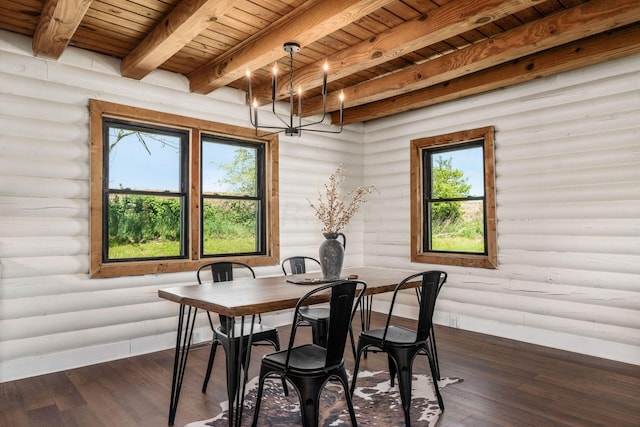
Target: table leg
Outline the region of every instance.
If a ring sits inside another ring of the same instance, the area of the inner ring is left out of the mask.
[[[367,295],[361,300],[361,304],[362,304],[364,308],[361,312],[362,330],[365,331],[370,330],[371,323],[372,309],[373,299],[373,295]],[[365,359],[367,358],[367,354],[368,350],[365,348],[364,355]]]
[[[197,309],[193,307],[193,316],[191,305],[188,309],[186,318],[186,322],[184,322],[185,305],[181,304],[179,312],[178,324],[172,381],[168,426],[173,426],[177,409],[182,383],[184,376],[188,355],[197,313]],[[186,325],[186,328],[183,336],[183,325]]]
[[[235,403],[236,401],[236,392],[238,376],[237,371],[241,369],[236,359],[232,364],[227,363],[227,374],[227,378],[231,378],[230,375],[233,375],[233,379],[227,382],[228,406],[228,423],[229,427],[234,427],[234,415],[236,407]],[[231,355],[236,355],[235,328],[235,317],[226,316],[226,329],[229,339],[229,351]],[[228,372],[230,370],[234,371],[236,372]],[[230,357],[228,360],[232,360]]]

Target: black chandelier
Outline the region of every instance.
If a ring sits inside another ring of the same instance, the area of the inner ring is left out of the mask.
[[[328,66],[325,62],[322,89],[322,101],[323,105],[321,118],[315,122],[302,124],[302,90],[300,87],[297,92],[297,125],[294,127],[294,106],[295,92],[293,86],[293,54],[300,51],[300,45],[295,42],[286,42],[282,48],[290,55],[289,86],[289,117],[285,120],[275,111],[275,107],[277,87],[277,65],[273,67],[271,96],[272,112],[284,126],[271,126],[259,125],[258,116],[258,106],[257,99],[253,99],[253,101],[250,71],[247,69],[248,95],[250,106],[249,114],[251,123],[256,131],[256,136],[267,136],[283,132],[287,136],[300,136],[304,128],[307,131],[329,133],[341,133],[343,128],[344,93],[340,92],[340,129],[335,131],[309,128],[309,127],[323,122],[326,116],[327,74]],[[269,130],[268,133],[259,135],[258,130]]]

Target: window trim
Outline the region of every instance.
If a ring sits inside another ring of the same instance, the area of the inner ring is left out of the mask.
[[[410,164],[411,224],[411,262],[462,266],[494,269],[498,267],[497,252],[495,177],[494,133],[494,127],[490,126],[447,134],[411,140],[410,149]],[[440,251],[424,251],[423,246],[425,230],[423,226],[424,222],[424,174],[423,153],[425,149],[441,148],[479,140],[483,140],[484,161],[485,209],[487,254],[457,253],[444,253]]]
[[[211,261],[211,257],[203,258],[200,252],[201,209],[200,204],[201,186],[200,159],[200,134],[203,133],[230,138],[253,141],[264,144],[265,149],[266,221],[266,255],[259,255],[216,257],[221,261],[241,261],[252,266],[276,265],[279,261],[279,206],[278,135],[256,138],[254,129],[209,121],[91,99],[89,104],[90,114],[90,267],[89,274],[91,278],[98,278],[191,271]],[[189,182],[188,199],[189,211],[188,220],[190,232],[187,244],[187,259],[169,259],[130,261],[103,262],[103,135],[102,118],[134,121],[140,123],[187,130],[190,134],[189,149]]]

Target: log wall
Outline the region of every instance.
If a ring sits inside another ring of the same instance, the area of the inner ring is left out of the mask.
[[[241,92],[223,88],[208,96],[189,93],[187,78],[167,72],[154,72],[142,81],[120,78],[120,61],[70,47],[57,62],[32,56],[30,39],[0,30],[0,207],[0,382],[172,347],[177,323],[178,305],[158,299],[157,290],[163,287],[195,283],[195,272],[89,280],[89,98],[241,126],[248,126],[248,112]],[[318,189],[341,161],[350,169],[349,186],[362,181],[362,125],[351,125],[340,135],[304,133],[300,138],[280,137],[280,178],[281,258],[299,254],[315,256],[322,241],[321,226],[309,208],[307,199],[315,200]],[[345,265],[363,265],[363,216],[350,223],[350,240]],[[210,334],[205,318],[201,316],[196,340],[206,340]],[[257,275],[282,274],[280,265],[256,268]],[[291,323],[290,313],[277,313],[268,321],[274,324]]]
[[[449,272],[449,281],[439,296],[436,315],[438,323],[632,363],[640,364],[640,56],[636,55],[619,60],[367,123],[365,127],[365,181],[377,186],[382,196],[367,209],[365,228],[365,264],[399,268],[439,268]],[[408,186],[409,143],[411,139],[476,128],[495,125],[497,221],[499,266],[496,270],[430,265],[418,266],[409,262],[410,205]]]
[[[282,258],[298,254],[315,255],[322,239],[319,225],[307,203],[340,161],[352,171],[347,185],[375,184],[379,191],[345,230],[349,238],[345,266],[371,265],[417,270],[434,267],[409,262],[409,139],[481,126],[496,125],[499,269],[487,270],[446,267],[451,277],[438,303],[437,322],[449,325],[640,364],[640,121],[640,55],[370,123],[349,126],[339,135],[303,133],[301,138],[280,137],[280,237]],[[89,280],[89,98],[97,99],[243,126],[248,125],[243,93],[223,88],[207,96],[189,93],[185,77],[158,71],[139,81],[119,77],[120,61],[69,47],[58,61],[32,57],[31,39],[0,30],[0,382],[173,347],[178,306],[157,298],[159,288],[194,282],[194,272]],[[257,275],[282,274],[279,265],[257,268]],[[268,322],[281,325],[290,321],[290,313],[278,313]],[[202,317],[197,339],[206,340],[206,326]]]

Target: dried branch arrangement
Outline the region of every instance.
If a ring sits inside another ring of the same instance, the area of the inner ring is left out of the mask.
[[[371,186],[366,187],[360,186],[344,195],[341,194],[340,187],[346,178],[345,174],[348,173],[348,170],[341,162],[334,173],[330,175],[328,183],[324,185],[325,195],[319,190],[318,203],[315,204],[309,201],[310,207],[314,209],[316,217],[323,223],[322,233],[337,233],[345,227],[361,206],[367,202],[367,196],[371,194],[375,187]]]

